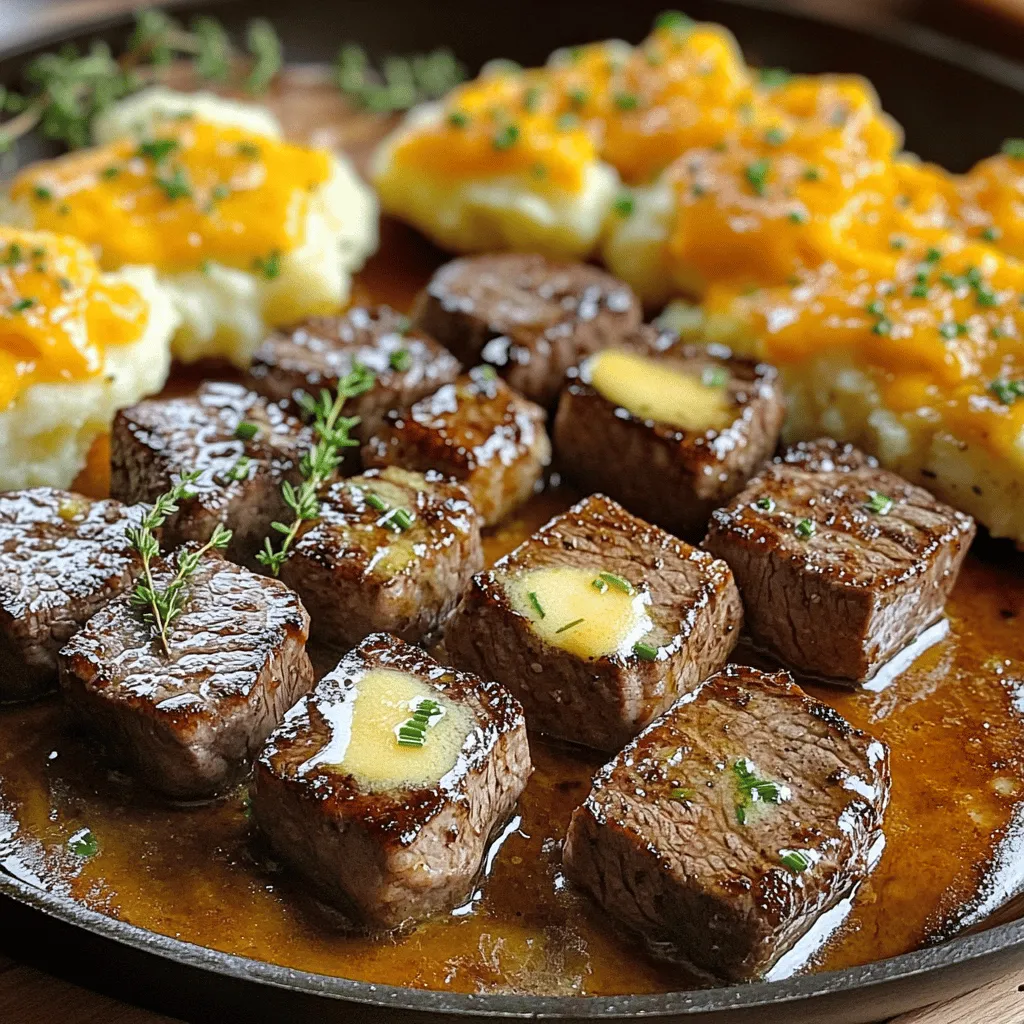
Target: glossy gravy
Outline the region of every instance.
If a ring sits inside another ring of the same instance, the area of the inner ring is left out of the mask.
[[[98,742],[69,720],[54,698],[25,708],[0,708],[0,867],[34,884],[139,926],[213,948],[299,969],[380,983],[452,990],[584,995],[659,992],[690,987],[697,983],[681,970],[655,961],[571,890],[560,871],[560,844],[571,812],[584,798],[601,755],[531,740],[535,771],[479,897],[451,915],[399,936],[375,940],[345,936],[264,849],[246,817],[244,788],[212,806],[168,808],[99,756]],[[890,744],[894,788],[885,826],[887,844],[880,865],[861,889],[849,919],[815,961],[815,969],[837,968],[884,958],[942,939],[984,919],[1024,883],[1024,557],[986,542],[969,558],[948,610],[951,630],[883,691],[855,693],[809,686],[852,722]],[[411,232],[386,222],[381,250],[358,279],[355,302],[386,301],[404,310],[442,256]],[[516,518],[490,533],[485,545],[489,562],[506,552],[575,498],[567,489],[556,487],[532,500]],[[323,119],[303,110],[311,125],[337,119],[339,138],[349,125],[360,143],[373,135],[362,119],[345,119],[335,97],[297,78],[276,98],[286,117],[304,96],[327,107]],[[106,487],[105,451],[99,447],[81,484],[95,494]],[[85,827],[93,832],[99,852],[85,858],[68,842]],[[174,390],[188,390],[197,380],[194,372],[176,379]]]

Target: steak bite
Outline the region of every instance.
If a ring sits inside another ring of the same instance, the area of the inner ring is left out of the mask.
[[[445,646],[453,664],[503,683],[523,702],[531,729],[606,751],[617,750],[674,701],[724,665],[739,636],[743,609],[728,565],[633,516],[603,495],[592,495],[553,520],[489,570],[476,575],[446,631]]]
[[[368,390],[346,401],[341,414],[361,418],[353,433],[363,442],[375,433],[386,411],[408,406],[456,379],[461,367],[452,354],[421,331],[410,328],[408,319],[386,306],[353,309],[340,316],[313,317],[285,331],[275,332],[258,348],[248,375],[250,387],[274,401],[293,402],[303,393],[316,397],[324,387],[332,392],[355,367],[363,367],[373,372],[373,384]]]
[[[728,507],[714,512],[704,547],[730,564],[742,594],[750,637],[794,669],[850,684],[863,683],[940,616],[975,533],[975,522],[853,449],[825,441],[798,446],[768,465]]]
[[[388,412],[381,427],[362,450],[364,466],[398,465],[415,470],[433,469],[462,483],[487,526],[498,523],[531,495],[550,459],[551,445],[544,427],[545,410],[516,394],[487,367],[479,367],[407,409]]]
[[[190,541],[206,543],[218,523],[224,523],[233,533],[228,555],[238,561],[251,562],[274,520],[286,519],[289,513],[280,490],[284,480],[297,485],[302,477],[298,466],[303,453],[312,445],[311,432],[301,422],[241,385],[230,383],[206,383],[195,396],[145,400],[116,414],[111,441],[111,493],[125,502],[151,502],[170,488],[172,481],[188,471],[200,470],[200,477],[189,486],[195,497],[179,502],[179,511],[167,523],[164,534],[171,546]]]
[[[774,368],[736,357],[720,346],[702,347],[680,343],[676,337],[645,326],[630,339],[629,347],[608,349],[590,356],[571,374],[561,398],[553,432],[560,461],[572,478],[586,490],[608,493],[631,511],[682,537],[703,536],[711,511],[728,501],[775,449],[785,412]]]
[[[655,951],[682,960],[731,983],[762,977],[811,927],[820,916],[850,896],[876,864],[884,842],[882,823],[890,786],[887,747],[851,726],[832,708],[808,697],[785,673],[768,674],[748,667],[729,666],[664,714],[597,773],[590,796],[572,815],[563,853],[568,878],[589,892],[605,911],[646,937]]]
[[[244,778],[268,735],[288,710],[314,683],[313,670],[305,649],[309,619],[297,596],[280,582],[262,577],[218,557],[206,556],[189,579],[185,607],[169,628],[169,655],[128,593],[107,605],[60,651],[60,681],[67,701],[105,737],[117,758],[132,766],[150,787],[176,800],[214,797]],[[157,589],[165,587],[175,573],[176,559],[191,548],[181,548],[153,574]]]
[[[469,898],[491,839],[511,814],[532,770],[522,708],[500,685],[440,666],[421,650],[382,633],[367,638],[290,711],[258,759],[252,802],[254,817],[279,855],[314,884],[320,894],[346,911],[354,925],[370,930],[386,930],[454,908]]]
[[[145,510],[125,506],[114,500],[95,501],[66,491],[46,487],[0,494],[0,702],[34,698],[57,686],[57,654],[61,647],[92,615],[131,584],[142,567],[126,536],[127,528],[140,525]]]
[[[431,471],[425,475],[389,466],[332,484],[322,495],[320,518],[299,538],[281,569],[281,578],[297,591],[312,612],[314,636],[320,641],[341,648],[353,646],[373,632],[387,631],[411,643],[431,639],[450,615],[470,578],[483,564],[479,516],[462,488]]]
[[[592,353],[614,344],[642,322],[642,307],[627,284],[592,266],[580,263],[554,263],[537,254],[493,254],[459,258],[439,268],[418,301],[412,317],[420,328],[446,345],[465,366],[485,362],[495,367],[513,388],[547,408],[554,404],[567,369]]]

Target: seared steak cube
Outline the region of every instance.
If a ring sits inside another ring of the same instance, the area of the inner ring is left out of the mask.
[[[743,487],[751,475],[774,451],[785,412],[774,368],[735,357],[717,345],[707,348],[680,343],[675,337],[643,327],[629,346],[596,352],[573,371],[561,397],[554,429],[557,452],[566,472],[586,490],[608,493],[631,511],[682,537],[703,536],[711,510],[725,503]]]
[[[446,631],[445,646],[453,664],[504,683],[524,704],[531,729],[603,750],[615,751],[682,695],[723,666],[739,637],[743,608],[728,565],[631,515],[603,495],[593,495],[557,517],[492,568],[476,576]]]
[[[0,702],[32,698],[57,686],[57,654],[65,642],[99,609],[132,583],[141,566],[127,539],[125,530],[140,523],[145,510],[126,507],[116,500],[94,501],[69,492],[46,487],[0,494]]]
[[[200,477],[190,486],[196,497],[179,502],[179,512],[168,521],[164,534],[170,545],[193,541],[205,544],[219,522],[233,530],[229,556],[239,561],[250,562],[270,531],[270,523],[290,516],[280,490],[284,480],[296,484],[300,481],[299,461],[312,444],[311,432],[301,422],[245,387],[231,383],[207,383],[194,396],[145,400],[116,414],[111,441],[111,493],[125,502],[152,502],[186,471],[200,470]]]
[[[590,893],[605,912],[646,937],[652,948],[730,982],[762,977],[824,913],[852,895],[880,857],[890,782],[887,747],[851,726],[831,708],[805,695],[785,673],[770,674],[732,665],[706,682],[690,699],[679,701],[598,773],[588,799],[573,813],[562,856],[570,879]]]
[[[387,306],[353,309],[340,316],[313,317],[285,331],[274,332],[257,350],[249,375],[250,387],[275,401],[293,401],[302,393],[317,397],[324,388],[333,392],[354,367],[361,366],[373,372],[375,380],[369,390],[346,401],[342,415],[361,418],[353,433],[363,442],[373,435],[387,410],[409,406],[457,377],[461,367],[455,357],[431,337],[409,327],[409,320]]]
[[[551,445],[544,427],[545,410],[516,394],[487,367],[479,367],[407,409],[390,411],[378,431],[362,450],[364,466],[398,465],[419,471],[434,469],[461,482],[487,525],[496,524],[530,496],[550,459]]]
[[[940,616],[975,532],[974,521],[856,451],[829,442],[799,446],[766,467],[728,507],[714,512],[704,547],[729,562],[743,596],[748,631],[754,641],[796,670],[849,683],[862,683]]]
[[[547,408],[554,404],[567,369],[585,356],[613,344],[642,322],[642,305],[627,284],[592,266],[579,263],[554,263],[537,254],[493,254],[456,259],[438,270],[420,297],[413,315],[418,326],[450,348],[465,366],[483,362],[494,366],[513,388]]]
[[[126,593],[97,613],[60,653],[60,679],[66,700],[106,738],[117,758],[132,766],[150,787],[178,800],[212,797],[244,778],[265,740],[287,711],[314,683],[313,670],[305,649],[309,619],[297,596],[282,583],[258,575],[218,557],[205,557],[188,581],[185,607],[169,629],[169,654],[165,652],[150,623]],[[170,581],[182,547],[153,576],[158,589]]]
[[[383,633],[366,638],[287,715],[258,759],[252,803],[255,819],[280,856],[314,884],[319,893],[347,912],[353,924],[371,930],[390,929],[457,906],[469,897],[491,838],[511,814],[532,770],[522,707],[500,685],[440,666],[421,650]]]
[[[483,565],[479,516],[462,488],[433,472],[421,474],[390,466],[332,484],[323,494],[320,518],[301,536],[281,570],[281,578],[298,592],[312,613],[314,635],[322,642],[338,647],[350,647],[376,631],[392,632],[411,643],[430,639],[450,615],[470,577]]]

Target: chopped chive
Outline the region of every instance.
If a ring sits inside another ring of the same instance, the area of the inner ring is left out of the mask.
[[[784,131],[776,125],[765,131],[764,136],[764,141],[770,145],[776,146],[784,144],[787,137]]]
[[[741,799],[736,808],[737,819],[740,824],[746,824],[749,811],[758,803],[778,804],[790,798],[789,789],[777,783],[757,776],[755,766],[745,758],[735,761],[732,767]]]
[[[256,437],[259,431],[259,426],[254,423],[246,421],[242,421],[237,424],[234,433],[234,438],[244,440],[251,440]]]
[[[892,236],[889,241],[890,248],[897,251],[904,250],[907,244],[905,239],[899,236]]]
[[[792,872],[795,874],[799,874],[807,870],[811,865],[810,860],[802,853],[798,851],[788,851],[780,856],[780,862]]]
[[[243,141],[238,144],[236,148],[238,155],[244,158],[254,160],[259,158],[261,154],[261,148],[256,144],[249,141]]]
[[[633,651],[636,656],[642,660],[649,661],[655,661],[658,657],[658,647],[644,642],[638,642],[633,645]]]
[[[72,853],[79,857],[90,858],[96,855],[99,850],[99,845],[94,835],[89,828],[83,828],[71,836],[68,842],[68,847]]]
[[[581,88],[576,88],[568,91],[566,97],[574,109],[578,110],[585,106],[589,99],[589,95],[587,91]]]
[[[674,800],[685,801],[693,800],[692,799],[694,795],[693,790],[683,787],[675,787],[670,790],[670,798]]]
[[[382,521],[383,524],[388,526],[397,532],[401,532],[409,529],[412,525],[413,519],[409,511],[401,506],[389,511]]]
[[[366,504],[371,508],[377,511],[385,512],[390,510],[390,506],[378,495],[372,492],[364,492],[364,499]]]
[[[599,578],[595,578],[592,582],[592,587],[602,594],[607,592],[609,588],[607,582]]]
[[[867,304],[866,311],[870,314],[876,316],[884,316],[884,305],[880,300],[876,299]]]
[[[816,526],[814,522],[808,518],[804,518],[797,522],[793,530],[799,538],[806,540],[813,536],[816,531]]]
[[[991,242],[996,242],[1001,238],[1002,232],[1000,228],[994,225],[985,228],[981,233],[981,237],[984,241]]]
[[[773,89],[778,88],[787,83],[791,77],[790,73],[787,69],[780,67],[775,67],[771,68],[763,68],[759,69],[758,74],[759,81],[762,87],[769,89]]]
[[[500,151],[511,149],[518,141],[520,136],[520,130],[518,125],[514,122],[510,122],[497,132],[492,141],[493,148]]]
[[[872,327],[872,333],[883,336],[888,335],[891,331],[892,324],[888,319],[882,318],[875,323]]]
[[[556,634],[559,634],[573,628],[586,620],[581,617],[566,624],[556,630]]]
[[[225,475],[226,479],[233,482],[240,482],[248,479],[251,465],[251,459],[244,455],[239,457],[233,466],[229,469]]]
[[[30,297],[24,297],[9,305],[8,310],[13,314],[21,313],[32,307],[35,303],[35,299]]]
[[[929,293],[929,289],[927,284],[923,282],[919,282],[914,285],[909,293],[911,297],[918,298],[927,298]]]
[[[633,595],[634,591],[633,585],[623,577],[613,573],[603,571],[598,574],[601,579],[617,589],[628,595]]]
[[[886,515],[890,512],[894,505],[893,499],[884,494],[874,491],[869,491],[869,497],[865,504],[865,508],[876,514],[882,515]]]
[[[253,265],[255,270],[260,273],[268,280],[273,280],[280,276],[282,265],[281,255],[280,251],[275,249],[265,258],[256,258]]]
[[[38,185],[34,187],[33,192],[35,198],[41,201],[48,201],[53,199],[53,191],[44,186]]]
[[[804,171],[803,176],[804,180],[811,182],[819,181],[822,175],[820,169],[813,165],[809,165]]]
[[[74,287],[72,281],[66,277],[62,276],[57,279],[58,287],[63,291],[71,291]]]
[[[1003,405],[1012,405],[1019,399],[1024,397],[1024,380],[1018,380],[996,379],[990,383],[989,389]]]
[[[448,114],[447,121],[450,126],[458,129],[462,129],[468,126],[470,119],[469,115],[463,111],[459,110],[453,110]]]
[[[166,158],[169,154],[178,148],[179,142],[172,138],[165,138],[141,142],[137,151],[138,156],[159,162]]]
[[[746,165],[745,176],[755,193],[761,197],[765,194],[767,181],[771,168],[771,162],[766,157]]]
[[[627,193],[621,193],[614,201],[612,205],[615,212],[620,216],[625,218],[631,216],[635,210],[635,200],[633,196]]]
[[[528,113],[535,113],[539,107],[541,92],[540,86],[532,86],[526,90],[523,96],[523,109]]]
[[[943,338],[950,340],[967,333],[967,329],[966,325],[958,322],[945,322],[939,327],[939,332]]]
[[[799,225],[806,223],[807,219],[807,215],[801,210],[794,210],[789,212],[788,216],[788,220],[792,223]]]
[[[535,591],[527,592],[530,603],[541,619],[545,618],[546,614]]]
[[[393,351],[389,357],[389,364],[394,371],[401,372],[408,370],[411,364],[411,356],[408,350],[403,348]]]
[[[154,181],[163,191],[167,199],[173,202],[179,199],[192,197],[192,191],[188,176],[183,168],[177,166],[169,176],[156,175]]]
[[[770,512],[774,511],[775,507],[775,501],[769,496],[764,496],[756,501],[755,504],[757,508],[763,511]]]
[[[927,263],[935,263],[941,260],[942,254],[938,248],[934,247],[930,247],[925,254],[924,258]]]
[[[116,166],[111,165],[104,168],[100,173],[101,177],[109,180],[119,175],[121,169]]]
[[[614,102],[617,108],[622,111],[629,111],[636,110],[639,106],[639,98],[636,94],[627,92],[617,92],[614,97]]]

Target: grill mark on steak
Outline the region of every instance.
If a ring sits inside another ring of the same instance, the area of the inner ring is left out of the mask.
[[[142,567],[126,536],[127,527],[139,525],[145,512],[113,500],[95,501],[66,491],[44,487],[0,494],[0,701],[30,699],[57,687],[57,653],[63,645],[95,612],[131,585]]]
[[[296,595],[279,581],[268,579],[217,557],[206,556],[189,581],[186,606],[169,631],[170,654],[166,656],[149,623],[126,593],[97,613],[60,653],[60,682],[68,703],[104,736],[117,757],[132,766],[150,787],[174,799],[200,799],[220,794],[248,774],[252,759],[287,710],[314,684],[313,670],[305,649],[310,619]],[[153,574],[157,588],[167,586],[183,547]]]
[[[455,357],[424,332],[410,327],[409,320],[385,305],[371,308],[353,308],[342,316],[310,318],[287,330],[273,333],[257,350],[247,379],[250,387],[274,401],[294,402],[301,393],[318,396],[322,388],[335,392],[339,381],[359,365],[374,371],[373,388],[346,401],[341,415],[361,419],[353,432],[364,444],[377,430],[387,410],[405,407],[436,391],[442,385],[454,381],[461,369]]]
[[[313,443],[311,431],[297,419],[241,385],[230,383],[205,383],[194,397],[146,400],[116,414],[111,441],[111,493],[125,502],[152,502],[186,471],[200,470],[199,479],[189,487],[197,496],[179,502],[179,512],[168,520],[164,532],[170,546],[192,541],[205,544],[218,523],[224,523],[233,533],[229,554],[231,558],[251,565],[274,520],[288,519],[289,511],[280,491],[283,481],[297,486],[301,480],[300,459]],[[256,436],[248,439],[235,436],[241,422],[258,427]],[[230,474],[245,470],[245,479],[232,480]]]
[[[475,575],[445,634],[445,647],[454,664],[505,684],[524,704],[531,729],[605,751],[617,750],[674,701],[724,665],[739,637],[743,607],[727,564],[628,513],[604,495],[592,495],[555,518],[489,570]],[[646,610],[655,627],[645,639],[662,649],[657,661],[643,660],[634,652],[587,660],[548,643],[531,628],[530,621],[512,607],[504,583],[525,571],[550,566],[576,566],[608,571],[649,588],[651,603]]]
[[[490,839],[511,814],[532,770],[522,708],[500,685],[441,666],[422,651],[383,633],[369,636],[290,711],[258,759],[252,803],[255,819],[278,854],[311,882],[320,894],[346,911],[355,925],[371,930],[392,929],[460,905],[472,891]],[[471,725],[453,769],[434,785],[411,784],[383,791],[369,787],[339,765],[323,763],[324,752],[337,742],[336,729],[345,704],[354,702],[360,676],[376,668],[413,675],[470,713]]]
[[[483,566],[479,516],[461,486],[431,471],[422,475],[393,466],[369,471],[329,486],[322,494],[320,518],[303,532],[281,570],[281,578],[295,589],[312,612],[314,636],[322,643],[347,649],[373,632],[389,631],[409,642],[429,641],[448,619],[470,577]],[[396,530],[386,524],[389,513],[367,502],[367,495],[381,496],[391,509],[404,507],[414,519],[409,530]]]
[[[735,415],[731,424],[722,430],[688,431],[639,417],[607,400],[588,382],[586,364],[569,372],[554,424],[556,451],[568,474],[585,490],[600,491],[621,502],[631,512],[691,540],[703,535],[710,513],[741,490],[753,472],[774,452],[786,411],[773,367],[737,357],[721,346],[698,346],[681,343],[674,335],[644,325],[622,345],[699,379],[706,369],[719,368],[728,375],[723,387]]]
[[[567,369],[591,353],[614,344],[642,322],[642,306],[627,284],[592,266],[579,263],[556,263],[536,254],[491,254],[455,259],[439,269],[417,301],[413,314],[415,324],[452,350],[465,366],[483,362],[494,366],[513,388],[546,408],[554,404]]]
[[[569,878],[590,893],[603,909],[642,935],[659,955],[680,959],[729,982],[760,978],[824,913],[852,895],[878,860],[890,784],[887,748],[847,723],[837,712],[805,695],[785,673],[770,674],[732,665],[673,706],[598,773],[588,799],[574,813],[563,851]],[[748,801],[738,782],[738,763],[758,780],[775,784],[780,800]],[[803,855],[805,870],[788,866],[782,858],[795,852]]]
[[[940,616],[976,530],[973,520],[856,452],[832,442],[805,444],[773,461],[728,507],[714,512],[704,546],[730,563],[744,598],[747,627],[753,640],[796,669],[836,681],[861,684]],[[873,493],[893,501],[886,513],[871,512],[865,505]],[[804,520],[814,525],[811,536],[801,536]]]
[[[487,526],[496,524],[531,496],[551,457],[551,445],[544,427],[545,410],[515,393],[501,380],[477,368],[406,410],[392,410],[362,452],[363,465],[374,467],[397,465],[420,471],[433,469],[462,483]]]

